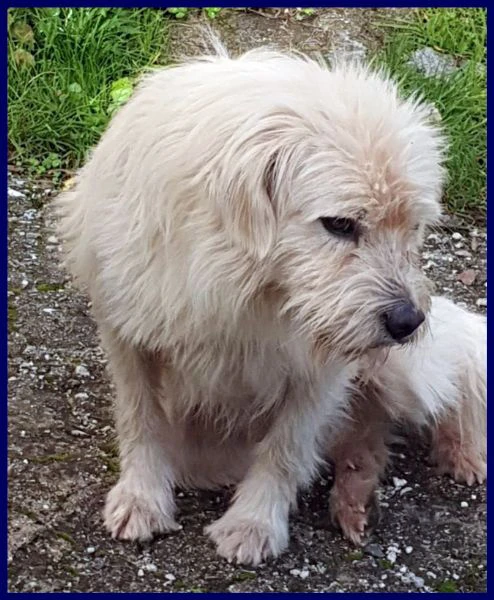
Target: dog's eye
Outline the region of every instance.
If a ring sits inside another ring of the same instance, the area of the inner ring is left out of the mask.
[[[351,219],[347,218],[333,217],[321,217],[320,220],[325,229],[330,233],[337,236],[347,238],[352,238],[356,236],[357,229],[357,225],[355,221]]]

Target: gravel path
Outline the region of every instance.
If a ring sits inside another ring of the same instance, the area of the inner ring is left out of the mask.
[[[331,476],[326,475],[301,499],[299,513],[292,518],[290,550],[277,560],[255,569],[240,568],[218,559],[201,529],[224,512],[230,493],[179,492],[178,509],[183,531],[170,536],[163,536],[146,545],[113,542],[102,528],[101,511],[106,493],[119,474],[111,412],[112,389],[105,371],[105,361],[89,314],[88,299],[73,290],[67,278],[58,270],[59,243],[50,231],[48,201],[52,190],[11,174],[9,186],[9,591],[143,592],[154,591],[486,591],[486,486],[465,487],[435,474],[425,461],[425,452],[417,440],[398,450],[381,495],[382,521],[364,549],[353,548],[328,524],[327,507]],[[446,226],[429,235],[423,255],[424,267],[437,286],[437,292],[451,297],[482,313],[486,305],[485,229],[448,218]]]

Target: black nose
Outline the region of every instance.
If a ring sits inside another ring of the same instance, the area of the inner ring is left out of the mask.
[[[384,314],[384,320],[386,328],[388,332],[394,340],[398,341],[402,340],[412,334],[421,324],[425,318],[424,313],[408,302],[403,302],[395,306]]]

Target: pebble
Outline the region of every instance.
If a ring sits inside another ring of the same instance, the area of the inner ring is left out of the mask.
[[[413,551],[413,547],[409,546],[408,545],[405,549],[406,554],[411,554]]]
[[[477,499],[477,495],[476,494],[472,494],[471,497],[472,500],[476,500]]]
[[[81,377],[89,377],[90,375],[89,371],[88,370],[85,366],[81,365],[78,365],[75,369],[75,374]]]
[[[53,244],[58,244],[58,239],[57,237],[52,235],[47,238],[48,243]]]
[[[392,482],[393,480],[393,485],[398,489],[403,487],[407,482],[407,480],[406,479],[402,479],[395,477],[393,477]]]
[[[25,194],[19,191],[12,188],[9,188],[8,190],[8,194],[9,198],[25,198]]]
[[[460,504],[461,507],[464,508],[468,508],[469,505],[468,502],[464,501],[463,500]]]
[[[476,302],[476,305],[480,307],[487,307],[487,298],[478,298]]]
[[[143,577],[144,576],[144,572],[143,569],[139,569],[137,573],[138,578],[139,577]]]
[[[89,554],[93,554],[95,551],[96,550],[95,547],[91,546],[90,546],[86,548],[86,553]]]
[[[370,555],[376,558],[384,558],[384,553],[380,545],[376,544],[368,544],[364,549],[365,552]]]
[[[71,435],[75,436],[76,437],[81,437],[89,435],[83,431],[75,429],[70,431]]]
[[[152,563],[150,563],[145,566],[145,567],[148,572],[157,572],[158,569],[156,565]]]
[[[414,67],[421,72],[427,77],[440,77],[449,75],[457,70],[455,59],[451,56],[440,53],[430,47],[424,47],[417,50],[411,54],[408,64]]]
[[[454,232],[452,235],[452,239],[457,241],[463,239],[463,236],[458,232]]]
[[[173,574],[169,573],[167,574],[165,574],[165,579],[166,579],[171,582],[174,581],[175,581],[176,577]]]
[[[400,552],[401,553],[397,546],[392,545],[390,546],[389,546],[386,553],[386,557],[389,562],[393,564],[396,562],[397,556]]]
[[[402,496],[409,492],[413,490],[413,488],[409,487],[405,487],[401,489],[399,493],[400,495],[401,496]]]
[[[300,570],[298,569],[294,569],[290,570],[290,573],[291,575],[300,577],[301,579],[305,579],[310,576],[308,575],[310,574],[308,570],[304,568],[305,569]]]

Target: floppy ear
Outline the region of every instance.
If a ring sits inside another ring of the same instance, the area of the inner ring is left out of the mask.
[[[276,157],[271,157],[265,168],[261,169],[255,165],[244,165],[244,172],[240,173],[236,179],[229,182],[226,193],[221,202],[221,213],[225,228],[234,244],[242,247],[244,251],[254,258],[259,259],[265,258],[273,247],[277,236],[277,212],[273,196],[275,167]]]

